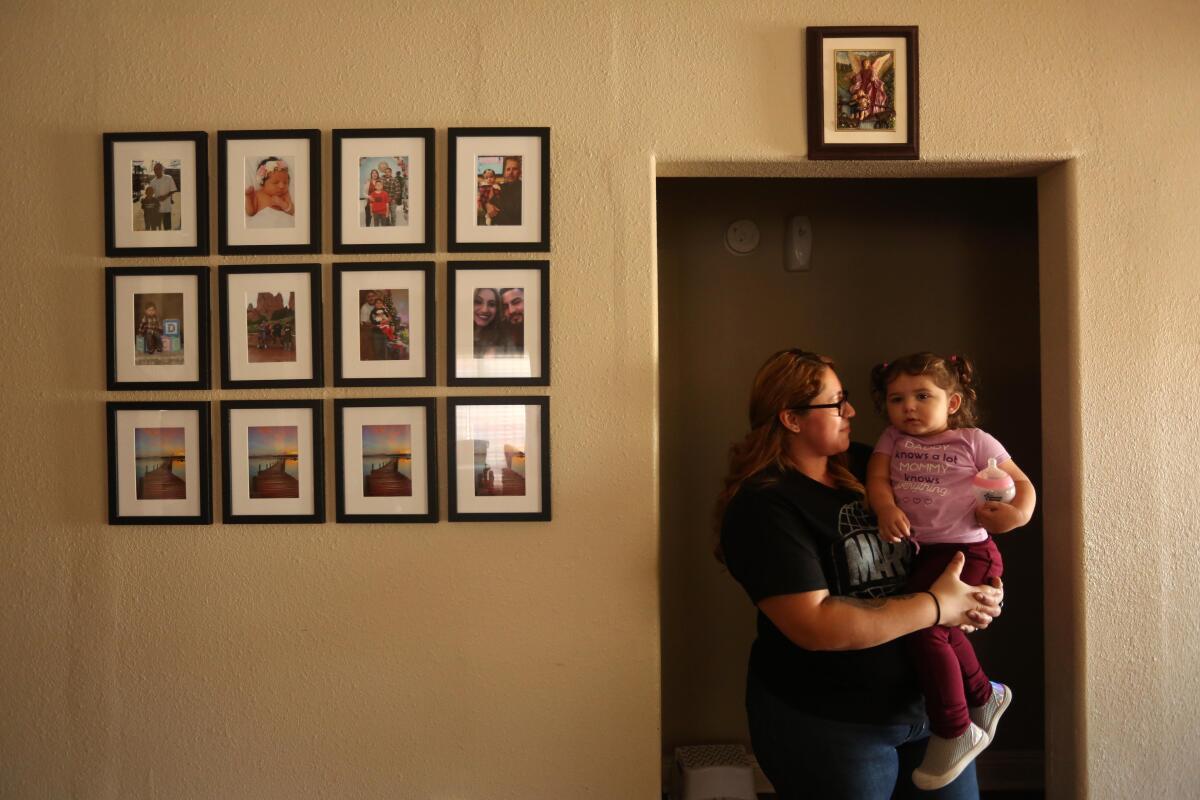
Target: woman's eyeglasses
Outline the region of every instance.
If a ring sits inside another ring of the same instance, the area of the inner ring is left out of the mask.
[[[837,416],[844,417],[850,398],[848,391],[843,391],[841,399],[835,403],[812,404],[791,407],[787,410],[797,411],[801,411],[826,408],[837,409]]]

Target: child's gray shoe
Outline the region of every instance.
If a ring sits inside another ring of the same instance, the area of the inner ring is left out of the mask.
[[[959,736],[947,739],[932,734],[929,738],[923,762],[912,774],[912,781],[917,788],[928,791],[946,786],[959,776],[975,757],[987,747],[990,741],[987,733],[974,723],[970,723],[967,730]]]
[[[969,708],[969,715],[973,723],[978,726],[986,732],[990,740],[995,738],[998,721],[1010,704],[1013,696],[1012,690],[1004,684],[992,681],[992,694],[988,701],[982,706]]]

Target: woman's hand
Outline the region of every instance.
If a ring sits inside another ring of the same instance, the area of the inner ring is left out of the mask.
[[[939,625],[959,627],[967,626],[976,629],[984,629],[1001,613],[1000,604],[1003,599],[1003,586],[999,578],[993,578],[992,585],[970,586],[959,579],[966,557],[959,551],[953,557],[946,569],[930,588],[939,603],[940,611]]]

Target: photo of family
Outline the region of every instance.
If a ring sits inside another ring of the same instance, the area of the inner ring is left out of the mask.
[[[412,425],[362,425],[362,472],[364,497],[411,497],[413,488],[412,475]]]
[[[522,186],[521,181],[522,157],[517,155],[502,156],[476,156],[477,195],[476,200],[476,223],[481,226],[521,225]]]
[[[476,359],[521,357],[525,354],[524,333],[524,289],[520,287],[496,288],[474,288],[472,318],[473,350]]]
[[[185,429],[181,427],[134,428],[136,484],[136,500],[159,500],[186,499]]]
[[[134,328],[134,357],[133,362],[135,366],[175,366],[185,364],[183,332],[184,298],[183,293],[134,293],[132,297]]]
[[[409,360],[410,351],[409,306],[408,289],[359,290],[359,356],[361,361]]]
[[[362,204],[363,213],[359,216],[360,227],[384,227],[407,226],[409,222],[409,191],[408,168],[409,160],[407,156],[373,156],[359,158],[359,184],[362,188],[359,199]]]
[[[132,230],[137,232],[158,231],[179,231],[182,224],[180,201],[182,163],[180,159],[166,159],[166,163],[149,159],[132,161],[132,205],[131,222]]]
[[[249,484],[249,495],[250,499],[273,498],[299,498],[298,463],[298,428],[294,426],[248,426],[247,431],[247,448]]]
[[[289,291],[285,294],[278,292],[261,291],[254,294],[244,294],[246,313],[247,335],[247,359],[249,363],[265,363],[296,362],[295,333],[296,329],[295,292]]]
[[[291,180],[294,158],[289,156],[261,155],[245,158],[246,183],[245,194],[245,227],[254,229],[273,228],[295,228],[295,205],[291,192]]]

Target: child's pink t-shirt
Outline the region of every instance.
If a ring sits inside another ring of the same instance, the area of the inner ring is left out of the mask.
[[[889,455],[891,484],[896,504],[910,520],[914,540],[921,544],[971,543],[985,540],[988,535],[975,518],[976,499],[972,487],[972,479],[994,457],[998,464],[1011,458],[1001,444],[989,434],[977,428],[954,429],[929,437],[908,436],[890,425],[876,444],[874,452]]]

